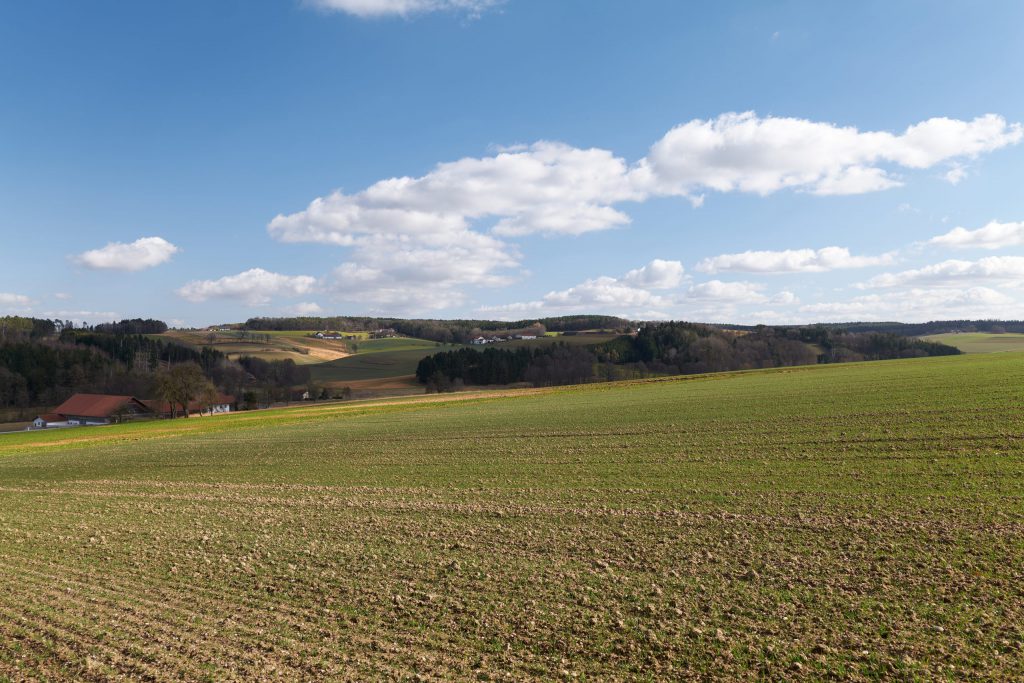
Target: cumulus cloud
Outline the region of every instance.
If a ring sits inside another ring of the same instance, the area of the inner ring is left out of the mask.
[[[719,272],[745,272],[770,274],[779,273],[812,272],[823,272],[832,270],[892,264],[895,259],[895,254],[886,254],[879,256],[853,256],[847,248],[832,246],[819,249],[803,249],[776,251],[748,251],[740,253],[726,254],[704,259],[695,267],[698,271],[713,274]]]
[[[734,312],[736,307],[749,304],[790,305],[799,302],[794,294],[785,290],[771,297],[764,293],[764,285],[750,282],[726,282],[715,280],[687,285],[681,262],[656,259],[640,268],[629,271],[621,277],[604,276],[588,279],[568,289],[551,291],[538,300],[483,307],[479,311],[489,314],[524,316],[535,314],[608,313],[636,319],[649,319],[719,317]]]
[[[393,16],[407,17],[418,14],[441,11],[458,11],[474,16],[499,4],[504,0],[307,0],[307,4],[326,10],[339,11],[363,18],[375,18]]]
[[[156,266],[166,262],[180,249],[161,237],[143,237],[131,243],[112,242],[101,248],[90,250],[76,256],[74,260],[84,266],[94,269],[108,269],[126,271],[138,271]]]
[[[762,292],[764,286],[758,283],[744,282],[724,282],[720,280],[711,280],[691,286],[685,295],[685,299],[691,299],[735,304],[746,303],[762,303],[769,300]]]
[[[202,302],[212,298],[236,299],[252,305],[266,304],[277,296],[300,296],[314,291],[316,287],[316,278],[304,275],[290,276],[267,271],[261,268],[254,268],[235,275],[227,276],[214,280],[196,280],[188,283],[177,290],[179,295],[192,302]]]
[[[466,288],[495,287],[511,284],[515,276],[508,271],[518,265],[519,255],[514,247],[494,237],[470,231],[460,231],[450,234],[440,234],[413,239],[401,239],[391,235],[376,235],[360,239],[350,255],[350,259],[336,268],[327,280],[327,288],[335,299],[359,302],[375,311],[405,312],[426,309],[436,310],[459,305],[466,301]]]
[[[356,192],[337,191],[313,200],[304,210],[276,216],[268,225],[269,235],[282,242],[328,244],[352,250],[327,283],[334,297],[363,301],[386,308],[398,305],[444,307],[465,302],[467,288],[508,284],[520,262],[514,239],[533,234],[575,235],[625,226],[631,221],[621,205],[662,196],[682,196],[698,207],[707,192],[748,192],[766,195],[786,188],[820,194],[847,194],[882,190],[902,182],[893,173],[893,167],[916,169],[964,159],[1021,141],[1022,128],[992,113],[969,121],[935,118],[910,126],[901,133],[869,132],[804,119],[764,117],[748,112],[694,120],[674,128],[652,146],[647,157],[631,163],[609,151],[545,141],[501,149],[492,155],[438,164],[424,175],[387,178]],[[730,270],[757,272],[799,272],[887,263],[890,257],[853,256],[840,247],[726,255],[702,263],[709,273]],[[618,284],[652,290],[656,278],[681,279],[682,273],[656,272],[659,266],[651,263],[651,270],[612,279]]]
[[[772,297],[769,301],[770,304],[782,306],[799,303],[799,299],[793,292],[787,291],[781,291]]]
[[[679,286],[684,276],[685,270],[680,261],[670,261],[659,259],[655,259],[643,267],[629,271],[621,280],[625,283],[632,286],[653,289],[667,289]]]
[[[856,286],[861,289],[901,287],[921,284],[942,285],[962,285],[966,283],[981,283],[995,281],[1024,281],[1024,257],[1010,256],[981,258],[975,261],[952,259],[920,268],[893,273],[884,273]]]
[[[496,235],[513,236],[535,233],[578,234],[629,223],[628,215],[612,208],[612,203],[643,198],[632,186],[625,161],[602,149],[578,149],[560,143],[540,142],[528,147],[502,151],[492,157],[463,159],[438,165],[425,176],[393,178],[381,181],[356,194],[335,193],[313,201],[304,211],[274,218],[268,228],[271,235],[284,242],[316,242],[350,247],[369,236],[400,235],[406,239],[426,239],[432,236],[464,233],[475,220],[496,219],[492,230]]]
[[[31,303],[31,299],[28,296],[11,293],[6,293],[0,292],[0,305],[5,306],[13,306],[22,307],[27,306]]]
[[[551,291],[538,300],[498,306],[484,307],[479,310],[492,313],[511,313],[524,314],[546,312],[590,312],[611,311],[629,316],[642,309],[655,309],[672,306],[673,298],[650,291],[677,288],[683,279],[684,269],[680,262],[655,259],[644,266],[630,271],[620,278],[605,276],[589,279],[568,289]]]
[[[1024,245],[1024,221],[1003,223],[996,221],[992,221],[981,228],[970,230],[963,227],[957,227],[946,233],[928,240],[927,244],[943,247],[956,248],[976,248],[993,250],[1007,247]]]
[[[1024,308],[1010,296],[989,287],[979,286],[962,289],[916,287],[901,291],[859,296],[847,301],[810,304],[798,307],[797,322],[838,322],[888,320],[897,320],[912,322],[941,319],[1017,318],[1024,314]]]
[[[953,185],[957,185],[964,179],[967,177],[968,173],[965,167],[961,164],[955,164],[942,176],[946,181]]]
[[[296,315],[314,315],[322,312],[323,310],[321,306],[314,302],[300,302],[291,307],[291,312]]]
[[[551,141],[505,149],[490,157],[464,159],[440,164],[424,176],[387,178],[355,194],[336,193],[314,200],[304,211],[275,217],[268,226],[271,236],[286,242],[313,242],[349,246],[368,235],[397,234],[409,238],[435,233],[452,233],[470,229],[475,221],[494,220],[493,233],[508,237],[534,233],[579,234],[628,224],[629,217],[613,205],[663,195],[692,195],[696,190],[738,191],[768,194],[789,187],[825,193],[871,192],[897,183],[871,164],[889,162],[911,168],[923,168],[953,157],[971,156],[1021,141],[1022,127],[990,114],[969,122],[935,118],[908,128],[901,136],[885,132],[860,132],[852,128],[794,118],[759,118],[751,113],[725,114],[710,120],[695,120],[673,129],[651,148],[649,156],[631,166],[608,150],[582,149]]]
[[[824,195],[853,194],[882,190],[898,185],[902,182],[879,164],[889,164],[920,170],[951,159],[970,158],[1020,141],[1024,133],[1019,123],[1009,124],[1002,117],[990,114],[967,121],[936,117],[908,127],[902,134],[867,131],[797,118],[759,117],[752,112],[723,114],[716,119],[690,121],[673,129],[654,145],[641,165],[650,185],[662,194],[689,195],[704,188],[722,192],[741,191],[765,195],[790,187]]]

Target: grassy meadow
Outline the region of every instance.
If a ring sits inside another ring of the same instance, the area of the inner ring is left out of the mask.
[[[316,382],[340,386],[346,383],[413,375],[420,360],[426,356],[441,351],[458,347],[454,345],[439,345],[434,342],[420,339],[401,337],[367,340],[356,342],[357,353],[348,357],[315,365],[310,367],[312,379]]]
[[[0,435],[0,679],[297,680],[303,679],[494,680],[820,680],[1021,680],[1024,672],[1024,354],[1004,353],[759,371],[542,390],[470,393],[312,407],[114,427]]]
[[[927,341],[943,343],[957,348],[966,353],[986,353],[1010,351],[1024,351],[1024,334],[1010,333],[993,334],[989,333],[948,333],[921,337]]]

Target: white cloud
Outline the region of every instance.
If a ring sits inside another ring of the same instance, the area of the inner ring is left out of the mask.
[[[908,128],[901,134],[870,132],[800,119],[757,116],[750,112],[688,122],[670,131],[651,148],[649,156],[631,164],[607,150],[544,141],[500,149],[492,155],[439,164],[422,176],[386,178],[352,194],[339,191],[313,200],[304,210],[274,217],[267,232],[278,241],[326,244],[352,249],[326,283],[334,298],[363,302],[388,310],[449,307],[467,301],[467,289],[508,284],[521,260],[513,239],[531,234],[573,235],[625,226],[631,221],[620,205],[666,195],[683,196],[698,207],[708,191],[770,193],[786,188],[823,194],[844,194],[881,190],[899,183],[888,167],[920,168],[969,157],[1020,141],[1022,128],[991,114],[967,122],[933,118]],[[737,271],[782,272],[876,265],[891,257],[857,257],[836,246],[824,249],[727,255]],[[652,262],[646,270],[615,279],[615,284],[655,290],[659,278],[677,285],[683,275]],[[707,261],[708,273],[727,269],[723,261]]]
[[[962,227],[957,227],[946,233],[928,240],[927,244],[944,247],[959,248],[966,248],[997,249],[1007,247],[1024,245],[1024,221],[1003,223],[992,221],[981,228],[972,231]]]
[[[684,276],[684,269],[680,261],[670,261],[659,259],[655,259],[643,267],[629,271],[621,281],[632,286],[653,289],[669,289],[679,286]]]
[[[428,239],[405,239],[385,234],[360,239],[349,260],[337,267],[328,279],[327,287],[334,298],[369,305],[372,311],[402,313],[426,309],[435,310],[459,305],[467,300],[465,288],[496,287],[510,284],[515,279],[505,271],[518,265],[518,252],[510,245],[493,237],[469,231],[461,231],[448,235],[440,234]]]
[[[76,256],[74,260],[84,266],[94,269],[109,269],[127,271],[138,271],[159,265],[169,260],[180,249],[161,237],[143,237],[131,243],[112,242],[101,248],[90,250]]]
[[[968,173],[965,167],[961,164],[953,164],[952,167],[942,176],[946,181],[953,185],[957,185],[964,179],[967,177]]]
[[[791,305],[799,303],[799,299],[793,292],[787,291],[781,291],[772,297],[769,301],[770,304],[783,306],[786,305]]]
[[[680,285],[684,271],[681,262],[656,259],[644,266],[630,271],[620,278],[605,276],[589,279],[568,289],[549,292],[539,300],[480,308],[481,311],[492,313],[515,313],[522,314],[548,312],[612,312],[629,317],[634,316],[642,309],[648,314],[653,310],[669,307],[673,304],[672,297],[656,294],[650,290],[672,289]]]
[[[933,288],[913,288],[901,291],[861,296],[848,301],[810,304],[799,307],[796,321],[811,322],[841,322],[885,320],[896,320],[910,322],[945,319],[1018,318],[1024,313],[1024,307],[1006,294],[987,287],[978,286],[965,289]]]
[[[698,271],[713,274],[719,272],[782,273],[805,272],[823,272],[832,270],[892,264],[896,256],[890,253],[879,256],[853,256],[847,248],[831,246],[819,249],[803,249],[776,251],[749,251],[738,253],[721,255],[702,260],[696,267]]]
[[[917,269],[912,269],[899,272],[882,274],[856,286],[860,289],[901,287],[921,284],[942,285],[961,285],[965,283],[980,283],[996,281],[1024,281],[1024,257],[1011,256],[988,257],[973,261],[952,259]]]
[[[871,163],[886,161],[914,168],[925,167],[953,157],[968,156],[1018,142],[1023,134],[1019,124],[1008,125],[1001,116],[987,115],[968,122],[934,118],[909,128],[901,137],[885,132],[868,132],[800,119],[761,117],[749,113],[724,115],[712,120],[695,120],[674,129],[653,146],[649,156],[632,166],[606,149],[581,149],[551,141],[507,148],[490,157],[468,158],[440,164],[424,176],[384,179],[355,194],[336,193],[314,200],[304,211],[275,217],[267,227],[271,235],[284,242],[311,242],[350,246],[370,235],[392,234],[415,240],[436,234],[455,234],[471,229],[474,222],[494,220],[493,233],[508,237],[534,233],[579,234],[628,224],[630,219],[613,205],[660,195],[684,195],[696,198],[695,190],[740,191],[768,194],[790,186],[825,193],[874,191],[896,183]]]
[[[323,310],[321,306],[314,302],[300,302],[291,307],[291,312],[296,315],[314,315],[322,312]]]
[[[62,301],[70,300],[73,296],[69,293],[63,292],[57,292],[53,294],[55,298]]]
[[[725,282],[718,280],[712,280],[691,286],[685,295],[685,299],[691,299],[735,304],[750,303],[763,303],[769,300],[761,291],[765,288],[762,284],[747,282]]]
[[[502,0],[305,0],[312,6],[327,10],[339,11],[363,18],[372,18],[392,16],[406,17],[417,14],[441,11],[458,11],[474,16],[491,7],[501,4]]]
[[[721,192],[740,191],[767,195],[788,187],[823,195],[852,194],[883,190],[902,183],[879,163],[916,169],[927,168],[944,161],[971,157],[1019,142],[1024,134],[1020,124],[1008,124],[1002,117],[988,113],[969,122],[937,117],[911,126],[898,136],[888,132],[861,132],[855,128],[794,118],[758,117],[753,112],[724,114],[713,120],[694,120],[673,129],[654,145],[640,167],[652,192],[688,196],[704,188]]]
[[[10,293],[6,293],[0,292],[0,305],[5,306],[13,306],[22,307],[27,306],[31,303],[31,299],[28,296]]]
[[[268,228],[271,235],[284,242],[312,242],[350,246],[369,236],[387,234],[399,235],[408,240],[425,240],[437,235],[456,235],[469,230],[471,221],[497,219],[492,232],[505,236],[545,233],[577,234],[628,224],[628,216],[610,207],[614,203],[643,197],[632,187],[625,161],[602,149],[577,149],[560,143],[540,142],[523,149],[504,150],[491,157],[463,159],[438,165],[425,176],[393,178],[381,181],[354,195],[337,192],[314,201],[303,211],[273,219]]]
[[[189,301],[202,302],[212,298],[237,299],[253,305],[268,303],[274,296],[297,296],[313,292],[316,287],[316,279],[306,275],[291,276],[270,272],[260,268],[254,268],[235,275],[222,277],[216,280],[195,280],[178,289],[178,294]]]

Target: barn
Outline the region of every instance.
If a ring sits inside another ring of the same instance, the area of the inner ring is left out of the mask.
[[[107,395],[101,394],[84,394],[80,393],[72,396],[50,413],[38,416],[33,421],[33,428],[43,428],[73,426],[104,425],[132,418],[139,415],[147,415],[153,412],[140,399],[130,396]]]

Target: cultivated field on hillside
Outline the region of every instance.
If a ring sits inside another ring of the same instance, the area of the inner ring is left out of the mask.
[[[1021,680],[1024,672],[1024,354],[1006,353],[786,369],[545,390],[471,393],[0,437],[0,678],[193,680],[402,679],[436,680],[755,679]]]
[[[349,357],[312,366],[310,370],[314,381],[339,387],[355,381],[375,380],[413,375],[420,360],[426,356],[444,350],[457,348],[457,345],[439,345],[435,342],[411,338],[389,338],[363,341],[357,342],[357,353]]]
[[[1024,351],[1024,334],[1008,333],[999,334],[981,333],[949,333],[922,337],[922,339],[946,344],[957,348],[966,353],[985,353],[1009,351]]]
[[[344,358],[351,355],[352,351],[344,340],[326,340],[310,337],[308,332],[255,332],[256,338],[240,338],[237,332],[211,333],[200,330],[171,330],[161,335],[154,336],[170,339],[198,349],[205,345],[214,348],[233,359],[243,355],[261,358],[268,361],[290,359],[299,364],[318,364]]]

